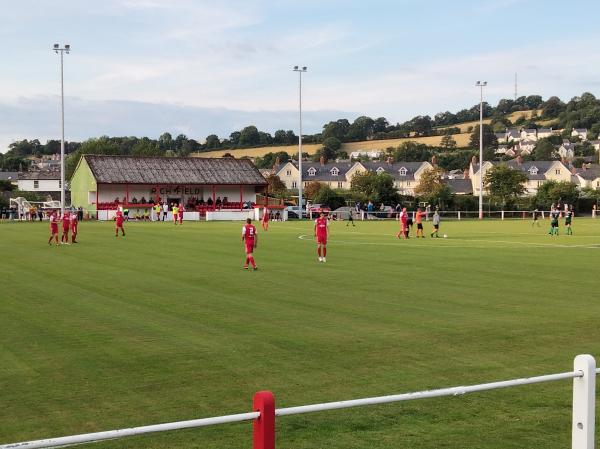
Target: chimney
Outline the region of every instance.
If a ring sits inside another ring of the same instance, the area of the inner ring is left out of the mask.
[[[567,160],[565,156],[561,156],[561,163],[564,163],[562,164],[567,165],[567,163],[568,165]]]
[[[571,167],[571,172],[574,176],[575,175],[577,171],[576,167],[572,166]]]
[[[523,161],[522,156],[519,154],[516,159],[516,161],[519,166],[522,165]]]
[[[431,164],[435,167],[437,167],[437,159],[436,155],[433,155],[431,159]]]
[[[278,156],[275,160],[274,164],[272,168],[274,169],[278,167],[280,164],[280,159]]]
[[[471,163],[472,165],[476,165],[478,163],[477,156],[473,155],[471,159]]]
[[[323,166],[325,165],[325,158],[326,157],[322,156],[320,158],[320,165]]]
[[[392,157],[388,157],[386,160],[387,164],[391,166],[393,162],[392,161]]]
[[[470,170],[466,169],[463,171],[463,175],[464,179],[469,179],[469,171]]]
[[[586,171],[588,167],[587,164],[583,163],[585,164],[582,164],[582,168],[585,172]]]

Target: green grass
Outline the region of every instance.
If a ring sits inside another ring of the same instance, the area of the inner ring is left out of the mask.
[[[164,223],[126,223],[127,238],[114,238],[112,223],[81,222],[79,245],[48,247],[46,224],[0,223],[0,267],[3,278],[0,307],[0,444],[19,441],[250,411],[254,391],[272,389],[279,407],[283,407],[484,382],[571,370],[573,356],[580,353],[600,354],[599,221],[579,219],[574,222],[575,236],[548,237],[546,228],[532,228],[529,221],[441,223],[449,239],[395,240],[396,222],[358,222],[356,228],[333,222],[327,264],[318,264],[313,241],[297,237],[312,234],[311,223],[273,223],[268,233],[261,232],[256,256],[259,272],[242,271],[243,252],[240,223],[187,223],[180,228]],[[443,398],[278,418],[278,447],[293,448],[563,448],[569,446],[571,382],[563,381],[452,398]],[[149,435],[95,444],[95,448],[250,448],[252,427],[250,422]]]

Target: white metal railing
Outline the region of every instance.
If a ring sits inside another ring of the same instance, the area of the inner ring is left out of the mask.
[[[252,412],[129,428],[16,443],[0,445],[0,449],[37,449],[87,443],[150,433],[247,421],[254,421],[254,449],[273,449],[275,445],[275,417],[317,412],[363,406],[447,396],[459,396],[471,393],[569,379],[573,380],[572,449],[594,449],[595,417],[595,385],[596,375],[600,373],[600,369],[596,369],[595,359],[590,355],[578,355],[574,360],[574,371],[466,386],[461,386],[393,395],[332,402],[276,409],[272,392],[265,391],[256,393]]]

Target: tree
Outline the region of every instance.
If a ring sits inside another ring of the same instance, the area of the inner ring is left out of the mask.
[[[334,210],[345,205],[345,201],[344,197],[337,192],[326,185],[323,185],[316,194],[313,198],[314,204],[320,204],[325,205],[329,207]]]
[[[239,141],[240,146],[247,146],[258,145],[260,142],[260,135],[258,129],[254,126],[248,126],[243,128],[240,134]]]
[[[360,116],[353,122],[348,131],[346,138],[351,141],[359,141],[366,140],[373,135],[375,122],[372,118],[365,116]]]
[[[324,185],[317,181],[312,181],[308,183],[307,183],[304,189],[304,194],[307,198],[312,200],[312,199],[316,197],[318,193],[324,186]]]
[[[553,180],[545,181],[538,189],[535,198],[535,202],[538,207],[549,208],[553,203],[556,204],[559,202],[570,204],[575,204],[579,197],[579,190],[576,183],[565,181],[558,182]]]
[[[238,145],[241,133],[239,131],[235,131],[231,133],[229,139],[230,143],[234,146]]]
[[[342,145],[339,139],[333,137],[329,137],[323,141],[323,145],[319,155],[325,158],[325,161],[335,159],[338,152]]]
[[[357,172],[353,177],[351,183],[351,190],[361,196],[371,200],[377,203],[394,204],[399,200],[398,192],[394,185],[394,179],[387,173],[378,174],[371,171]]]
[[[218,136],[214,134],[210,134],[212,135],[207,136],[205,146],[207,150],[209,149],[213,149],[218,148],[222,145]]]
[[[493,148],[498,148],[498,142],[493,130],[491,126],[487,124],[483,124],[483,147],[486,148],[490,147]],[[479,125],[476,125],[473,130],[470,137],[470,147],[477,149],[479,148],[479,144],[480,130]]]
[[[287,187],[276,174],[271,174],[266,177],[268,184],[268,192],[276,196],[281,197],[287,193]]]
[[[134,156],[157,156],[161,154],[161,151],[158,144],[146,137],[144,137],[137,142],[134,146],[131,153]]]
[[[346,119],[341,119],[334,122],[330,122],[323,127],[322,138],[324,140],[330,137],[334,137],[341,141],[344,141],[348,132],[350,128],[350,122]]]
[[[443,170],[440,168],[435,168],[424,171],[418,184],[415,189],[415,195],[426,200],[428,202],[432,204],[443,204],[449,200],[452,196],[449,188],[442,180]]]
[[[542,117],[546,119],[551,118],[557,118],[561,112],[563,112],[566,108],[565,104],[556,96],[552,96],[545,102],[541,105],[543,109]]]
[[[451,134],[445,134],[442,138],[440,144],[441,147],[447,150],[455,149],[457,144]]]
[[[174,143],[171,134],[167,132],[165,132],[159,137],[158,141],[160,149],[163,152],[174,149]]]
[[[554,145],[546,138],[541,138],[536,144],[532,153],[535,160],[541,161],[546,160],[550,160],[554,159],[554,155],[555,151]]]
[[[484,186],[489,192],[491,196],[500,199],[503,210],[510,201],[524,194],[526,190],[525,185],[528,179],[527,175],[523,171],[511,168],[505,164],[499,164],[488,170],[484,177]]]

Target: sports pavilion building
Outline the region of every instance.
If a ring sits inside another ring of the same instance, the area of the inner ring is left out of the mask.
[[[158,202],[181,203],[186,207],[185,219],[246,219],[257,203],[257,194],[266,193],[268,183],[250,160],[229,158],[155,157],[144,157],[101,155],[82,155],[70,181],[71,205],[89,211],[89,216],[101,219],[110,219],[119,205],[130,209],[130,217],[137,213],[151,212],[152,206]]]

